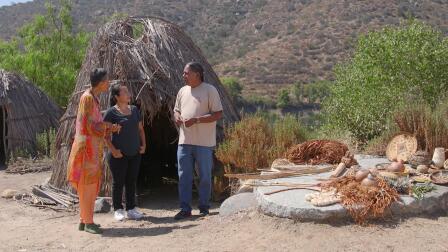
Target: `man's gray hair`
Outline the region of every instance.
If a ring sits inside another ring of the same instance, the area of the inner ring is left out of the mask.
[[[202,82],[203,80],[204,82],[204,69],[202,65],[200,63],[196,62],[188,62],[186,66],[192,71],[199,74]]]

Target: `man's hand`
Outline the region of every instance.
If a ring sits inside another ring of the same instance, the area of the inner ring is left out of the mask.
[[[177,126],[179,126],[183,124],[183,120],[180,114],[181,113],[175,112],[174,116],[175,118],[175,122]]]
[[[190,127],[197,123],[198,118],[197,120],[197,118],[192,118],[190,119],[189,119],[184,122],[186,127]]]
[[[113,157],[119,159],[117,158],[122,158],[123,156],[123,155],[120,150],[119,150],[115,148],[111,150],[112,154]]]
[[[141,145],[143,146],[140,146],[139,154],[140,152],[140,154],[144,154],[146,150],[146,146],[145,145]]]

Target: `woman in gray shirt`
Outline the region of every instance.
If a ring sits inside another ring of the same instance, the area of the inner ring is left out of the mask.
[[[106,113],[103,120],[121,125],[120,131],[106,137],[106,143],[109,148],[109,152],[106,157],[111,171],[113,180],[112,189],[113,206],[115,211],[114,216],[116,220],[120,221],[126,218],[122,203],[123,186],[125,188],[126,194],[126,205],[127,217],[130,219],[140,219],[143,215],[136,209],[135,196],[135,189],[141,161],[141,155],[145,152],[146,146],[146,142],[144,130],[141,119],[140,113],[137,107],[130,105],[130,95],[127,87],[119,84],[111,85],[111,106]]]

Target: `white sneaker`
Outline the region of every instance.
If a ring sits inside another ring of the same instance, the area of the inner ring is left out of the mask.
[[[127,217],[130,219],[137,220],[142,218],[143,216],[143,214],[139,212],[135,207],[134,209],[128,210],[127,213]]]
[[[119,209],[114,212],[114,216],[115,220],[120,221],[121,221],[125,219],[125,211],[123,209]]]

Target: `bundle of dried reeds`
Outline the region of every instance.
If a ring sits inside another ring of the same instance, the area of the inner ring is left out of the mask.
[[[348,156],[349,151],[348,147],[344,144],[336,141],[324,140],[311,140],[295,146],[291,148],[286,152],[285,157],[291,162],[298,164],[339,164],[344,156]],[[356,160],[355,160],[349,164],[356,164]]]
[[[332,166],[326,166],[322,167],[316,166],[308,166],[304,167],[299,167],[295,169],[284,170],[280,171],[271,170],[265,171],[261,173],[256,173],[234,174],[225,174],[225,176],[229,178],[246,179],[264,179],[262,180],[290,177],[301,176],[313,174],[317,174],[331,171],[336,167]]]

